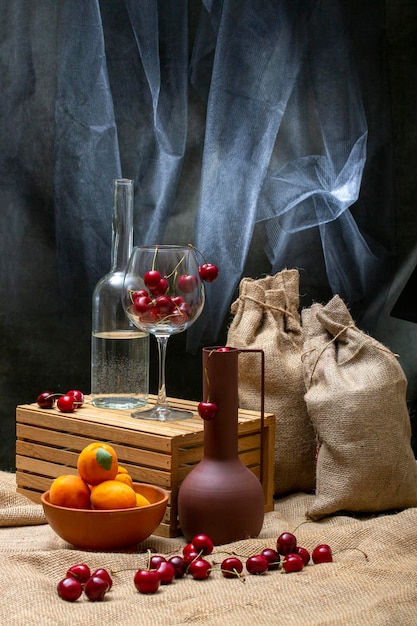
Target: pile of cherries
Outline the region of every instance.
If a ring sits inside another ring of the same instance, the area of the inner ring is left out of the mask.
[[[206,580],[214,571],[220,571],[224,578],[238,578],[244,582],[244,567],[249,575],[262,575],[269,571],[280,570],[285,573],[300,572],[311,560],[316,564],[332,562],[333,558],[330,546],[326,544],[317,545],[310,555],[307,549],[297,545],[297,539],[293,533],[285,532],[278,537],[275,548],[265,548],[260,553],[248,557],[245,561],[234,553],[223,559],[219,568],[206,558],[213,552],[214,544],[207,534],[197,534],[191,542],[185,545],[181,554],[175,554],[167,558],[148,550],[147,566],[136,570],[133,580],[136,590],[143,594],[155,594],[160,586],[170,584],[176,579],[189,575],[195,580]],[[69,569],[65,578],[58,583],[58,593],[64,600],[75,601],[80,597],[83,591],[90,601],[101,600],[112,586],[112,579],[105,569],[100,569],[91,574],[86,564],[76,564]]]
[[[62,599],[73,602],[79,599],[84,592],[89,601],[99,601],[103,600],[107,592],[112,588],[113,582],[111,577],[107,570],[103,568],[99,568],[91,572],[89,566],[84,563],[79,563],[72,566],[67,570],[66,575],[57,585],[57,590],[58,594]]]
[[[82,406],[84,402],[84,393],[77,389],[68,390],[65,394],[50,392],[52,391],[44,391],[38,395],[36,401],[39,407],[43,409],[49,409],[54,407],[56,402],[57,408],[62,412],[71,413]]]
[[[192,307],[182,295],[170,296],[168,277],[162,276],[159,271],[152,269],[145,273],[144,278],[145,288],[130,292],[130,297],[132,301],[132,314],[136,315],[140,322],[151,324],[166,322],[169,317],[170,324],[181,326],[194,316]],[[185,294],[190,294],[198,287],[198,278],[193,274],[182,274],[175,278],[177,290]],[[219,275],[217,266],[209,262],[199,266],[198,271],[201,280],[210,283],[215,281]]]

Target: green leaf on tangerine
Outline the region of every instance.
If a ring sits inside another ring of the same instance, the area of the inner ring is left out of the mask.
[[[96,453],[96,458],[97,462],[100,466],[101,467],[106,470],[110,470],[112,465],[113,458],[111,454],[106,450],[105,449],[100,447],[101,448],[97,448]]]

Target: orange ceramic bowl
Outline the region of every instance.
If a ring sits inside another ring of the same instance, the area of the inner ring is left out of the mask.
[[[150,505],[125,509],[106,510],[78,509],[59,506],[51,504],[49,500],[49,491],[42,494],[41,500],[47,522],[60,537],[77,548],[88,551],[122,551],[134,548],[153,533],[162,521],[167,507],[168,499],[168,493],[161,488],[146,483],[134,483],[134,489],[143,495],[150,501]]]

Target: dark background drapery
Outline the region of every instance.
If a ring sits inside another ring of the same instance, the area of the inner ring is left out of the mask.
[[[243,275],[257,276],[287,267],[300,268],[302,306],[329,299],[334,292],[345,297],[359,326],[396,351],[408,378],[408,397],[413,423],[417,392],[417,326],[390,313],[417,262],[415,203],[416,185],[417,6],[410,0],[341,1],[179,0],[175,3],[152,0],[60,1],[0,0],[0,236],[1,268],[0,467],[14,468],[15,405],[33,401],[44,388],[60,391],[76,387],[89,391],[91,293],[96,282],[110,267],[112,180],[121,175],[135,179],[135,243],[194,243],[221,268],[221,278],[209,288],[205,313],[186,335],[172,338],[168,348],[168,394],[199,399],[201,385],[200,348],[208,343],[223,342],[230,319],[229,308]],[[157,381],[152,351],[151,375],[153,392]]]

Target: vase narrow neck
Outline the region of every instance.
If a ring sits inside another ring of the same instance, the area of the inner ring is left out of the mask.
[[[239,351],[232,349],[228,352],[217,352],[215,348],[203,348],[203,398],[207,401],[215,402],[217,406],[217,414],[213,420],[204,422],[204,453],[206,458],[215,458],[221,460],[231,460],[238,457],[238,357]]]
[[[133,198],[134,192],[133,181],[128,179],[115,179],[114,184],[113,207],[112,239],[111,272],[125,271],[133,246]]]

